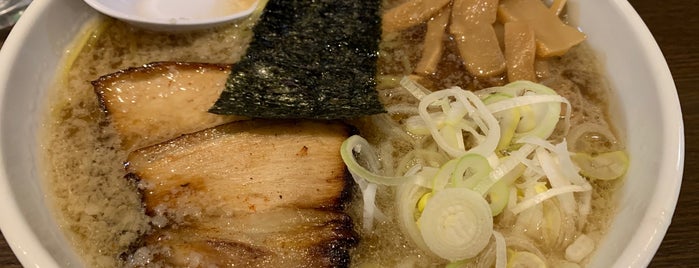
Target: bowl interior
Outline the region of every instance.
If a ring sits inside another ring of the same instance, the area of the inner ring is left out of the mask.
[[[17,256],[24,266],[41,267],[72,267],[80,265],[80,260],[72,250],[58,226],[45,200],[44,187],[41,170],[38,166],[40,161],[38,137],[37,132],[40,128],[41,117],[44,113],[46,91],[55,79],[60,60],[65,55],[67,46],[79,32],[83,23],[94,16],[94,12],[80,1],[34,1],[14,28],[0,52],[0,61],[8,64],[0,70],[2,93],[0,93],[0,158],[0,202],[4,216],[0,220],[3,234]]]
[[[598,247],[590,265],[594,267],[644,267],[649,263],[660,244],[670,223],[681,185],[684,153],[684,132],[679,102],[673,80],[662,53],[644,23],[627,1],[577,1],[573,7],[579,24],[588,35],[588,40],[603,64],[612,89],[615,103],[610,110],[613,120],[619,123],[625,137],[631,162],[619,200],[618,211],[603,243]]]
[[[598,1],[571,1],[569,8],[574,19],[588,35],[589,43],[597,52],[606,71],[615,99],[611,114],[625,134],[631,162],[626,182],[619,197],[618,213],[606,237],[599,246],[590,264],[594,267],[643,267],[647,265],[660,244],[672,217],[681,182],[684,149],[683,128],[678,99],[672,78],[660,51],[646,27],[628,3],[620,0]],[[69,45],[84,23],[98,14],[81,1],[59,0],[35,0],[18,23],[0,52],[0,158],[0,210],[5,214],[0,220],[3,233],[24,266],[47,267],[67,267],[82,266],[80,261],[60,231],[45,200],[42,172],[38,166],[40,145],[37,136],[45,106],[46,92],[55,80],[57,71]]]

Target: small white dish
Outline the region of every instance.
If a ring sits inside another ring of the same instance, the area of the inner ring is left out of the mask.
[[[127,22],[138,27],[158,31],[188,31],[213,27],[248,16],[257,8],[259,0],[199,0],[195,1],[189,0],[83,0],[89,5],[101,13]]]

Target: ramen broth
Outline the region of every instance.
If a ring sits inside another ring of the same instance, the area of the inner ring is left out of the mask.
[[[189,33],[169,34],[141,31],[117,20],[103,19],[89,23],[65,56],[63,69],[49,95],[48,111],[42,126],[41,147],[43,151],[45,176],[56,217],[65,233],[88,267],[115,267],[128,265],[133,246],[149,229],[150,218],[145,214],[136,182],[125,178],[123,163],[128,153],[120,149],[119,138],[100,109],[90,81],[121,69],[158,61],[179,61],[221,63],[233,63],[240,59],[252,36],[253,17],[219,28]],[[562,57],[538,61],[536,67],[539,82],[551,87],[571,102],[573,110],[572,126],[586,122],[608,126],[608,89],[592,51],[584,44],[575,47]],[[358,190],[347,209],[355,222],[356,228],[362,240],[352,252],[352,265],[365,267],[407,265],[427,266],[447,263],[414,247],[397,226],[393,206],[394,190],[385,186],[378,186],[377,206],[388,216],[386,220],[377,222],[374,229],[368,232],[360,228],[362,200]],[[383,38],[379,60],[378,91],[387,109],[417,102],[396,84],[396,79],[411,72],[419,58],[425,27],[420,26]],[[503,77],[476,79],[467,74],[455,49],[448,45],[436,74],[428,79],[428,87],[434,90],[455,86],[473,90],[506,83]],[[584,224],[571,223],[576,231],[584,233],[598,242],[604,235],[615,209],[613,196],[620,181],[593,181],[592,212]],[[383,155],[397,160],[411,148],[391,135],[409,135],[405,133],[391,133],[381,126],[388,124],[399,126],[405,118],[399,111],[350,121],[371,143],[391,143],[390,155]],[[552,264],[564,259],[564,245],[571,242],[547,243],[530,238],[510,243],[524,247],[534,244]],[[495,229],[504,233],[521,232],[526,234],[526,230],[511,230],[513,222],[495,217]],[[474,264],[492,264],[491,254],[482,254]],[[617,149],[623,148],[621,141],[607,144]],[[401,168],[396,165],[385,168],[388,173]],[[396,1],[388,1],[386,7],[394,6]],[[492,243],[485,251],[494,252]]]

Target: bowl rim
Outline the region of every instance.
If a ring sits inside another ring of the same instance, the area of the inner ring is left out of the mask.
[[[674,80],[666,60],[656,40],[640,16],[628,1],[613,0],[614,5],[632,27],[633,34],[639,38],[651,42],[640,42],[643,54],[652,64],[648,66],[653,74],[658,74],[655,78],[655,88],[663,90],[663,94],[658,94],[660,107],[663,107],[661,114],[662,133],[664,140],[661,156],[669,157],[660,163],[659,175],[667,175],[667,179],[677,179],[671,183],[662,180],[658,180],[650,202],[643,216],[643,220],[615,263],[613,267],[645,267],[649,264],[659,248],[667,232],[676,208],[682,183],[685,153],[685,142],[683,118],[678,95]]]
[[[648,60],[654,63],[649,66],[654,74],[659,74],[655,80],[657,88],[663,88],[666,92],[659,94],[659,102],[664,109],[662,115],[662,123],[670,126],[663,128],[662,134],[666,142],[662,154],[672,158],[662,161],[660,173],[677,179],[671,183],[662,183],[658,182],[648,207],[645,211],[644,218],[634,235],[615,262],[613,266],[646,267],[653,258],[665,236],[671,222],[679,196],[683,172],[685,153],[685,143],[684,128],[678,94],[670,70],[659,46],[640,16],[626,0],[610,0],[611,4],[624,14],[625,19],[631,24],[635,35],[644,40],[652,41],[639,44]],[[0,228],[7,242],[23,266],[42,267],[61,267],[28,225],[27,219],[17,205],[16,200],[6,173],[6,156],[0,153],[0,210],[4,215],[0,219]],[[54,1],[46,0],[35,0],[29,6],[8,37],[0,52],[0,62],[16,62],[24,40],[31,34],[30,30],[34,28],[38,19],[50,8]],[[0,103],[6,103],[4,85],[10,78],[10,68],[0,68],[0,99]],[[4,120],[4,110],[0,109],[0,120]]]
[[[23,266],[40,267],[60,267],[55,259],[29,226],[27,219],[17,205],[14,193],[7,178],[6,158],[5,154],[0,154],[0,210],[4,215],[0,219],[0,228],[9,246]],[[16,62],[22,48],[21,41],[26,39],[30,34],[30,30],[35,27],[36,22],[44,11],[48,9],[53,1],[34,0],[27,8],[9,34],[0,51],[0,62]],[[11,68],[0,68],[0,103],[5,104],[6,83],[11,77]],[[0,125],[4,125],[5,111],[0,108]]]

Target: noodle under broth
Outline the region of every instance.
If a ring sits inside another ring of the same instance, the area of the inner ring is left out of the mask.
[[[128,153],[120,148],[119,136],[109,125],[89,82],[105,74],[156,61],[178,61],[220,63],[234,63],[242,57],[252,37],[252,27],[258,17],[254,16],[220,28],[188,33],[170,34],[142,31],[120,21],[105,19],[91,22],[70,50],[76,51],[64,58],[65,71],[60,74],[49,95],[48,108],[42,128],[41,144],[47,188],[59,223],[88,267],[122,267],[140,256],[128,256],[135,251],[133,245],[150,230],[151,219],[144,212],[137,183],[124,178],[126,174],[122,164]],[[407,169],[398,162],[410,150],[415,137],[406,132],[396,133],[408,117],[403,106],[417,105],[417,100],[397,85],[396,79],[410,73],[419,58],[426,27],[418,26],[391,36],[383,36],[379,60],[378,89],[382,101],[389,113],[351,120],[365,138],[379,149],[384,174],[396,174]],[[608,119],[609,90],[592,50],[584,43],[575,47],[563,56],[537,60],[536,69],[539,82],[554,89],[572,104],[571,126],[590,123],[614,130]],[[592,182],[592,212],[584,221],[565,219],[561,224],[566,228],[551,239],[541,225],[523,226],[511,215],[500,215],[494,218],[494,228],[506,236],[508,244],[521,250],[530,250],[542,255],[553,266],[565,260],[565,248],[582,232],[599,242],[604,236],[615,210],[615,192],[623,180],[604,181],[598,180]],[[394,201],[396,192],[392,187],[378,186],[376,205],[387,216],[386,220],[375,222],[372,231],[363,230],[361,221],[363,205],[359,190],[352,191],[354,195],[346,210],[353,219],[362,241],[351,252],[352,266],[361,267],[429,266],[444,265],[448,262],[416,248],[398,227]],[[448,44],[437,72],[429,80],[428,88],[435,90],[456,86],[471,90],[506,84],[506,77],[481,79],[470,76],[462,66],[458,53]],[[492,241],[469,267],[491,267],[494,263],[495,245]],[[543,202],[540,213],[558,210],[554,199]],[[623,149],[623,141],[615,140],[602,145],[614,150]],[[389,0],[384,2],[385,9],[397,5],[402,1]],[[561,138],[562,133],[558,130],[553,137]]]

